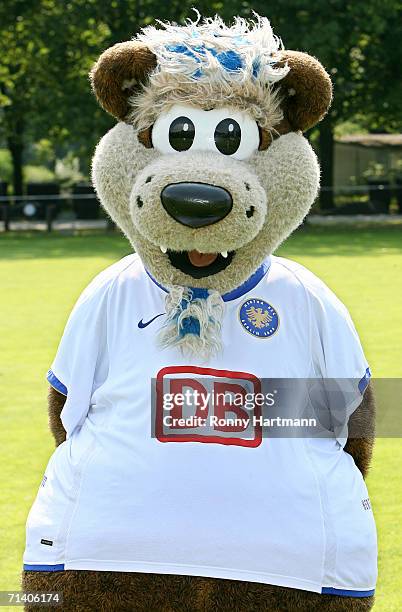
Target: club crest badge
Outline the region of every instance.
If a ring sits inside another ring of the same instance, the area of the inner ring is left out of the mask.
[[[278,329],[279,325],[279,316],[276,310],[266,301],[256,298],[252,298],[245,301],[241,306],[239,312],[239,318],[241,324],[247,332],[258,338],[268,338],[274,335]]]

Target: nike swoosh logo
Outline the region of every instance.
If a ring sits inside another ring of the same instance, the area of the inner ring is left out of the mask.
[[[146,327],[150,324],[156,319],[161,316],[163,316],[164,313],[162,313],[155,316],[151,319],[149,321],[145,322],[143,322],[142,318],[138,323],[138,328],[142,329]]]

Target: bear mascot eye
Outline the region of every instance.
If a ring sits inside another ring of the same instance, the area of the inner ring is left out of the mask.
[[[194,141],[195,133],[195,127],[193,122],[187,116],[181,116],[172,121],[169,130],[169,142],[172,148],[177,151],[185,151],[191,148]]]
[[[233,155],[239,148],[241,141],[242,134],[240,126],[235,119],[227,118],[219,122],[215,129],[214,136],[215,145],[221,154],[228,155]]]
[[[229,107],[215,108],[206,110],[194,105],[175,104],[168,110],[160,114],[151,128],[139,133],[138,137],[144,146],[152,146],[161,153],[165,154],[189,151],[193,152],[200,151],[215,153],[241,160],[247,159],[261,147],[261,140],[258,124],[248,112]]]

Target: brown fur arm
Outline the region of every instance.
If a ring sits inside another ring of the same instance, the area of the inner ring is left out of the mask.
[[[51,386],[50,385],[48,396],[48,404],[49,426],[55,440],[56,446],[60,445],[66,438],[66,434],[60,418],[60,415],[66,400],[66,396],[60,393]]]
[[[370,383],[364,394],[363,400],[360,405],[352,415],[349,421],[349,436],[344,450],[352,456],[357,466],[365,479],[367,475],[371,460],[374,445],[375,425],[375,403],[374,394]]]

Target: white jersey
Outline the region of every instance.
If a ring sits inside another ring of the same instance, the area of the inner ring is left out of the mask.
[[[177,348],[159,350],[155,335],[162,324],[166,291],[149,276],[137,255],[130,255],[100,274],[82,294],[69,319],[48,379],[53,386],[68,396],[61,417],[68,436],[51,457],[27,522],[27,543],[23,562],[27,570],[102,570],[202,576],[258,582],[319,592],[357,596],[372,595],[376,580],[376,531],[366,486],[351,456],[343,450],[344,437],[264,436],[258,418],[229,428],[218,424],[206,428],[194,420],[172,423],[165,419],[160,394],[168,389],[205,388],[212,384],[223,391],[262,392],[262,380],[336,378],[357,381],[343,407],[348,417],[360,403],[370,373],[355,328],[344,306],[324,284],[302,266],[276,256],[269,259],[242,287],[224,296],[223,351],[207,362],[183,356]],[[204,415],[245,414],[242,407],[204,404],[194,412]],[[189,419],[192,415],[176,402],[170,415]]]

